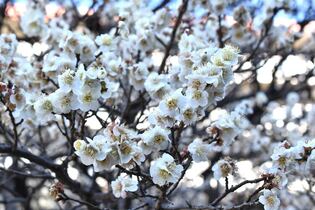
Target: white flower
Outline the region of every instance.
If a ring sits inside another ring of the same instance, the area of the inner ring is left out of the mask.
[[[79,109],[80,109],[85,112],[91,110],[96,110],[99,106],[98,100],[97,99],[99,98],[99,94],[95,93],[91,91],[85,91],[81,93],[78,96],[78,101],[80,102],[79,105]]]
[[[83,144],[83,140],[76,140],[74,143],[74,147],[76,150],[76,152],[75,152],[80,158],[81,162],[85,165],[89,165],[93,164],[95,157],[98,151],[99,150],[91,145],[86,144],[85,141]]]
[[[219,129],[219,136],[222,142],[221,146],[226,147],[230,145],[234,141],[235,137],[239,134],[240,130],[240,128],[236,126],[235,122],[237,118],[234,115],[233,117],[229,114],[225,114],[221,116],[220,117],[220,118],[212,123],[211,126],[211,128],[217,128],[213,130]],[[216,134],[217,133],[213,134],[216,135]]]
[[[51,52],[44,56],[43,67],[43,72],[47,72],[48,74],[48,75],[52,73],[50,72],[56,72],[60,73],[63,72],[68,69],[75,69],[77,59],[74,57],[72,57],[65,53],[59,54],[58,55],[55,51],[51,51]]]
[[[83,151],[85,148],[87,144],[84,140],[77,140],[73,143],[75,144],[73,145],[75,150],[78,151]]]
[[[11,57],[15,54],[18,44],[18,40],[17,42],[16,35],[14,34],[1,34],[0,37],[0,42],[2,43],[1,50],[1,54],[6,56],[7,57]]]
[[[138,143],[138,145],[141,150],[141,151],[144,155],[148,155],[153,152],[154,148],[152,146],[148,145],[142,140],[141,139]]]
[[[186,103],[183,107],[180,107],[180,114],[176,116],[176,120],[182,121],[185,125],[189,125],[195,123],[198,117],[196,109],[192,107],[190,103]]]
[[[74,147],[76,151],[75,153],[79,156],[82,163],[86,165],[92,165],[96,160],[100,161],[104,160],[111,151],[112,150],[110,146],[106,141],[105,137],[101,135],[96,135],[93,139],[87,138],[87,139],[89,143],[87,143],[82,140],[76,140],[74,143]]]
[[[113,191],[113,193],[116,198],[120,198],[120,197],[124,198],[127,196],[126,192],[133,192],[137,191],[138,187],[138,181],[135,179],[133,179],[126,174],[123,173],[118,176],[116,180],[111,182],[111,186]]]
[[[101,85],[99,81],[100,80],[94,79],[92,79],[86,78],[83,85],[81,87],[81,91],[89,91],[93,92],[94,95],[98,95],[99,97],[101,90]]]
[[[144,51],[148,51],[153,49],[154,45],[151,44],[154,43],[154,38],[153,34],[147,31],[145,32],[140,34],[139,32],[138,35],[138,47],[139,49]]]
[[[264,210],[278,210],[280,206],[280,201],[276,194],[271,191],[272,190],[266,190],[266,188],[263,192],[263,196],[262,194],[259,198],[259,202],[264,205]]]
[[[219,160],[217,163],[216,162],[212,168],[212,170],[214,173],[214,178],[218,180],[223,177],[224,178],[231,174],[233,174],[235,169],[235,166],[233,162],[225,159],[221,159],[223,160]]]
[[[54,93],[50,94],[51,99],[54,105],[54,112],[59,114],[64,113],[68,113],[72,110],[74,110],[78,109],[78,102],[77,97],[72,93],[74,92],[64,92],[60,89],[57,89]]]
[[[45,16],[43,12],[38,8],[32,8],[32,5],[21,18],[20,26],[21,26],[23,32],[26,36],[31,37],[39,36],[43,33],[46,26],[45,23],[45,19],[44,21]]]
[[[99,172],[105,170],[110,170],[112,167],[120,162],[120,158],[117,149],[115,147],[111,147],[112,149],[106,157],[105,159],[101,160],[95,160],[93,164],[94,170],[95,172]]]
[[[72,86],[72,90],[76,95],[80,95],[81,92],[87,78],[87,72],[83,64],[80,64],[76,72],[75,73],[73,82]]]
[[[88,137],[89,145],[92,145],[93,147],[98,149],[98,152],[96,156],[95,157],[96,160],[102,160],[106,158],[106,157],[112,149],[111,148],[109,143],[108,143],[106,138],[102,135],[98,135],[94,137],[92,141]]]
[[[132,160],[136,162],[139,165],[143,162],[145,161],[145,155],[142,149],[139,145],[135,146],[133,148],[134,152],[133,150],[133,155]]]
[[[221,54],[224,61],[224,62],[230,64],[228,65],[233,65],[237,64],[239,55],[239,49],[231,45],[225,45],[223,49],[222,47],[222,50],[219,50],[220,55]]]
[[[165,115],[171,116],[172,117],[176,116],[179,112],[179,107],[183,107],[187,100],[185,96],[182,95],[181,90],[182,89],[179,89],[164,98],[159,104],[159,109],[160,109],[162,114]]]
[[[206,86],[207,85],[206,81],[206,77],[204,75],[198,74],[190,74],[185,77],[188,81],[187,86],[191,88],[199,90],[203,90]]]
[[[59,42],[59,47],[63,49],[68,53],[70,54],[71,53],[79,54],[80,52],[80,44],[83,40],[83,36],[79,33],[77,32],[65,31],[65,33],[64,40],[61,40],[60,44]]]
[[[192,157],[195,162],[207,161],[208,159],[209,152],[211,151],[211,146],[205,142],[204,142],[199,138],[198,138],[193,141],[193,142],[189,144],[188,149],[188,150],[192,156]]]
[[[165,116],[157,106],[156,108],[154,108],[152,112],[148,117],[148,121],[153,125],[158,125],[164,127],[170,127],[175,123],[175,119],[169,116]]]
[[[124,141],[120,143],[118,143],[116,144],[117,150],[120,158],[120,162],[123,164],[125,164],[129,162],[133,157],[135,152],[135,150],[134,148],[136,147],[135,143],[134,143],[130,141]]]
[[[117,92],[117,91],[119,88],[119,83],[113,82],[106,78],[104,79],[100,82],[101,86],[101,97],[105,100],[111,97],[112,97],[113,93]]]
[[[129,34],[129,32],[128,25],[123,21],[119,21],[118,23],[118,27],[119,31],[118,29],[119,35],[123,38],[127,38]]]
[[[188,102],[191,106],[195,108],[200,107],[205,107],[208,103],[208,93],[206,91],[194,89],[192,88],[188,88],[186,91],[187,98],[189,99],[189,102]]]
[[[141,135],[142,138],[144,143],[149,147],[152,147],[153,149],[162,150],[166,149],[170,141],[169,137],[168,136],[170,133],[170,131],[159,126],[155,126],[154,128],[151,128],[146,131],[142,134]]]
[[[160,75],[156,72],[151,72],[144,82],[144,86],[146,90],[150,95],[150,96],[154,94],[154,93],[158,91],[162,88],[167,84],[167,79],[165,75],[161,74]]]
[[[86,74],[90,79],[97,79],[100,74],[100,72],[105,72],[106,74],[106,72],[103,66],[101,66],[96,63],[92,63],[87,69]]]
[[[75,77],[75,72],[69,69],[67,69],[64,73],[58,76],[58,82],[60,89],[64,92],[69,92],[75,88],[73,88]]]
[[[107,63],[105,67],[109,74],[110,75],[114,77],[122,74],[122,61],[120,57],[116,57],[116,56],[110,60],[105,61],[107,62]]]
[[[158,185],[162,186],[169,183],[176,183],[180,177],[183,170],[183,166],[181,165],[177,165],[174,160],[174,159],[171,155],[164,153],[162,157],[157,159],[151,163],[150,172],[151,177],[153,178],[153,182]]]
[[[38,100],[34,103],[34,107],[36,114],[38,117],[39,122],[46,122],[54,118],[53,112],[54,108],[51,98],[48,96],[46,96]],[[44,116],[46,117],[43,117]]]
[[[161,9],[157,11],[156,12],[153,18],[154,18],[153,21],[155,25],[158,29],[162,29],[166,28],[171,21],[172,16],[171,15],[167,10],[168,9],[165,8]]]
[[[143,90],[144,88],[144,84],[145,80],[149,74],[148,67],[144,62],[141,62],[133,66],[133,68],[131,68],[129,78],[130,84],[137,90]]]
[[[272,155],[271,154],[271,159],[272,159],[275,166],[276,167],[283,169],[287,168],[291,163],[292,165],[292,150],[286,148],[281,146],[282,147],[276,147]]]
[[[102,34],[98,36],[97,36],[95,40],[96,44],[101,47],[98,48],[103,52],[109,51],[115,49],[116,44],[115,40],[116,41],[112,35],[108,34]]]
[[[208,43],[207,43],[198,37],[193,34],[189,34],[185,33],[181,36],[181,38],[178,45],[179,49],[181,53],[185,52],[189,52],[194,51],[199,49],[204,48],[206,47]]]
[[[83,44],[81,41],[80,46],[81,48],[79,53],[80,55],[80,61],[84,62],[84,63],[93,61],[95,57],[96,47],[93,41],[88,38],[85,38]]]
[[[247,26],[245,26],[238,24],[234,24],[229,32],[229,33],[231,37],[231,42],[239,46],[248,46],[252,44],[255,42],[257,37],[256,36],[254,33],[254,32],[248,30]]]
[[[225,63],[221,54],[219,53],[214,54],[211,58],[211,61],[214,66],[218,68],[223,68],[228,67],[228,63]]]
[[[26,92],[22,89],[17,89],[14,94],[13,93],[10,97],[10,102],[15,105],[15,110],[21,110],[24,106],[26,102],[25,93]]]
[[[94,167],[98,169],[96,170],[110,169],[113,165],[118,164],[122,164],[128,167],[134,162],[140,163],[144,161],[144,155],[140,153],[142,152],[141,149],[138,145],[133,139],[139,138],[138,134],[137,134],[132,130],[126,128],[122,126],[119,126],[114,123],[110,123],[104,131],[104,137],[110,146],[111,150],[110,154],[106,156],[106,158],[101,161],[96,161]]]
[[[192,52],[192,59],[194,62],[194,66],[198,67],[196,68],[207,66],[207,65],[210,61],[211,60],[211,56],[218,50],[213,43],[209,43],[208,47],[207,48],[203,48]]]
[[[222,74],[223,72],[221,68],[217,67],[211,63],[210,62],[206,65],[199,68],[195,71],[195,74],[200,75],[204,78],[205,83],[212,86],[216,88],[221,88],[219,87],[220,81],[221,83],[223,79]]]

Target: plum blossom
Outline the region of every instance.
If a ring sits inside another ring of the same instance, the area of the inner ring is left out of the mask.
[[[124,198],[128,195],[125,193],[129,192],[133,192],[137,191],[138,187],[138,181],[133,179],[127,175],[122,173],[117,178],[117,179],[111,182],[111,186],[113,191],[114,196],[117,198]]]
[[[235,173],[236,168],[235,164],[232,160],[227,158],[228,159],[222,159],[218,161],[218,162],[213,165],[212,170],[214,174],[214,178],[218,180],[223,177],[224,178]]]
[[[176,164],[174,159],[171,155],[164,153],[161,157],[157,159],[153,162],[152,163],[150,167],[150,174],[153,179],[154,183],[160,186],[162,186],[169,183],[175,183],[180,177],[183,170],[183,166],[178,164]]]
[[[99,136],[95,136],[93,139],[87,138],[88,143],[83,141],[84,140],[76,140],[74,143],[74,147],[76,151],[75,153],[79,156],[82,163],[86,165],[92,165],[96,160],[100,161],[105,159],[108,154],[110,153],[111,149],[109,145],[105,140],[104,142],[104,136],[98,135]]]
[[[188,150],[192,156],[192,159],[196,162],[206,161],[208,160],[208,156],[211,151],[212,148],[210,144],[207,143],[202,141],[201,139],[197,138],[188,146]]]
[[[162,150],[166,149],[170,142],[169,135],[170,135],[170,131],[159,126],[155,126],[155,127],[148,130],[144,132],[141,136],[145,145],[151,148],[151,151],[156,150]]]
[[[181,107],[185,104],[187,100],[185,96],[181,93],[181,89],[178,89],[173,93],[167,96],[165,96],[164,100],[161,101],[159,105],[159,109],[161,110],[162,114],[162,115],[166,115],[172,117],[176,116],[179,111],[179,107]]]
[[[264,190],[262,195],[259,198],[259,202],[264,205],[264,210],[278,210],[280,206],[280,201],[276,194],[270,190]]]

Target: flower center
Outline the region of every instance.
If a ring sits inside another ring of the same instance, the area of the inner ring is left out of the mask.
[[[220,166],[221,172],[224,178],[225,177],[229,175],[227,174],[229,174],[231,169],[229,165],[230,164],[225,163]]]
[[[154,143],[159,144],[165,140],[163,136],[161,135],[157,135],[155,136],[154,137]]]
[[[267,202],[269,206],[273,206],[275,204],[275,200],[273,196],[268,196],[266,199]]]
[[[160,169],[159,172],[160,177],[164,178],[162,179],[167,179],[170,175],[170,174],[167,170],[163,169]]]
[[[88,93],[84,95],[83,100],[85,103],[91,103],[93,99],[92,95],[89,93]]]
[[[193,113],[191,109],[188,109],[184,111],[183,116],[184,114],[185,119],[190,119],[188,120],[192,119]]]
[[[124,144],[124,143],[120,145],[120,149],[122,153],[122,154],[127,155],[131,153],[132,151],[131,147],[127,144]]]
[[[64,96],[62,99],[62,104],[61,102],[62,106],[66,107],[70,105],[71,101],[70,97],[68,96]]]
[[[196,90],[195,92],[194,90],[194,93],[193,98],[197,100],[201,99],[202,95],[202,93],[201,92]]]
[[[215,57],[213,62],[214,62],[215,65],[221,67],[225,66],[224,65],[224,64],[220,58],[219,57]]]
[[[171,99],[167,101],[167,105],[169,109],[175,109],[177,106],[177,100],[175,99]]]
[[[192,83],[192,87],[196,89],[200,89],[198,88],[202,85],[201,84],[200,80],[194,80]]]
[[[63,77],[63,81],[67,84],[69,85],[72,84],[72,83],[74,79],[72,75],[68,74],[67,74]]]
[[[44,100],[43,106],[42,106],[44,110],[48,111],[52,111],[53,109],[52,103],[48,100],[46,100],[45,102]]]
[[[279,158],[278,161],[280,166],[283,167],[286,165],[286,157],[283,156]]]
[[[89,145],[85,148],[84,152],[85,154],[91,157],[94,157],[96,155],[97,151],[95,148],[90,145]]]

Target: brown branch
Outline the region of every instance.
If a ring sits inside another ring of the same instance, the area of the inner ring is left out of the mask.
[[[181,176],[178,180],[173,186],[172,184],[172,187],[167,194],[168,197],[177,187],[180,182],[183,178],[186,173],[186,172],[191,164],[192,160],[192,157],[190,156],[188,156],[188,159],[183,171],[182,172]]]
[[[252,198],[256,195],[262,190],[266,187],[264,185],[260,187],[253,192],[249,197],[247,201],[248,202],[250,202]]]
[[[183,0],[183,2],[179,9],[179,14],[175,23],[175,25],[172,32],[170,40],[165,51],[165,53],[161,64],[158,72],[161,73],[163,72],[166,64],[167,58],[169,57],[170,51],[171,50],[175,40],[176,34],[182,19],[185,12],[186,12],[188,5],[189,0]]]
[[[265,30],[263,34],[258,41],[257,45],[255,47],[252,51],[252,52],[247,59],[244,60],[238,67],[235,71],[240,71],[244,64],[254,58],[254,57],[258,51],[258,50],[265,39],[269,34],[269,32],[271,28],[275,17],[278,12],[284,8],[275,8],[272,15],[267,22],[265,26]]]
[[[56,178],[48,174],[38,174],[26,173],[21,171],[10,169],[5,169],[0,167],[0,171],[2,171],[6,173],[12,174],[20,176],[32,178],[49,179],[53,179]]]
[[[215,206],[223,199],[229,194],[235,191],[243,186],[247,184],[251,184],[258,183],[262,181],[264,181],[268,178],[267,177],[264,177],[260,178],[252,180],[246,180],[242,182],[237,185],[232,187],[227,190],[220,196],[215,200],[212,203],[213,206]]]
[[[222,24],[222,16],[220,15],[218,15],[218,21],[219,27],[217,31],[218,36],[219,46],[221,49],[224,45],[223,37]]]
[[[225,191],[228,191],[229,190],[229,186],[228,177],[225,177]]]
[[[155,12],[161,9],[167,5],[170,1],[171,0],[163,0],[159,5],[155,7],[152,11]]]
[[[79,183],[75,181],[70,178],[67,172],[67,168],[66,168],[62,165],[55,164],[54,162],[50,160],[40,156],[37,156],[28,151],[21,148],[17,148],[15,149],[8,145],[2,144],[0,144],[0,153],[21,158],[25,158],[32,162],[45,168],[50,170],[55,173],[57,179],[59,180],[66,185],[70,187],[69,188],[72,192],[76,193],[83,198],[87,200],[91,203],[92,203],[96,202],[92,199],[92,195],[83,188],[80,183]]]
[[[14,149],[16,149],[18,145],[19,137],[17,130],[17,128],[19,124],[20,123],[16,123],[15,119],[11,110],[9,108],[8,110],[9,114],[13,129],[14,139]]]
[[[168,208],[164,208],[164,209],[181,210],[238,210],[242,209],[246,207],[251,207],[259,205],[259,202],[255,201],[257,202],[245,203],[238,205],[236,205],[231,207],[225,206],[211,206],[213,205],[207,206],[198,206],[192,207],[194,206],[184,207]]]
[[[7,5],[10,1],[11,0],[6,0],[1,4],[0,9],[0,27],[1,29],[4,21],[4,19],[6,15],[6,11]]]
[[[144,174],[138,171],[131,171],[127,169],[126,169],[120,165],[117,164],[115,167],[119,169],[123,172],[127,174],[132,175],[138,176],[148,180],[152,181],[149,175]]]
[[[86,201],[81,200],[70,197],[64,193],[61,193],[62,198],[60,199],[63,201],[67,201],[67,200],[76,202],[83,205],[90,207],[91,209],[100,210],[107,210],[104,208],[100,208],[97,206],[96,206],[93,204]]]

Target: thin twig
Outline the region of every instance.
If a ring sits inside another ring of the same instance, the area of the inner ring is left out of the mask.
[[[166,64],[167,58],[169,57],[170,51],[172,48],[175,40],[176,34],[182,19],[185,12],[186,12],[189,0],[183,0],[183,2],[179,9],[179,14],[175,23],[175,25],[172,32],[170,40],[165,51],[163,59],[158,72],[161,73],[163,72]]]

